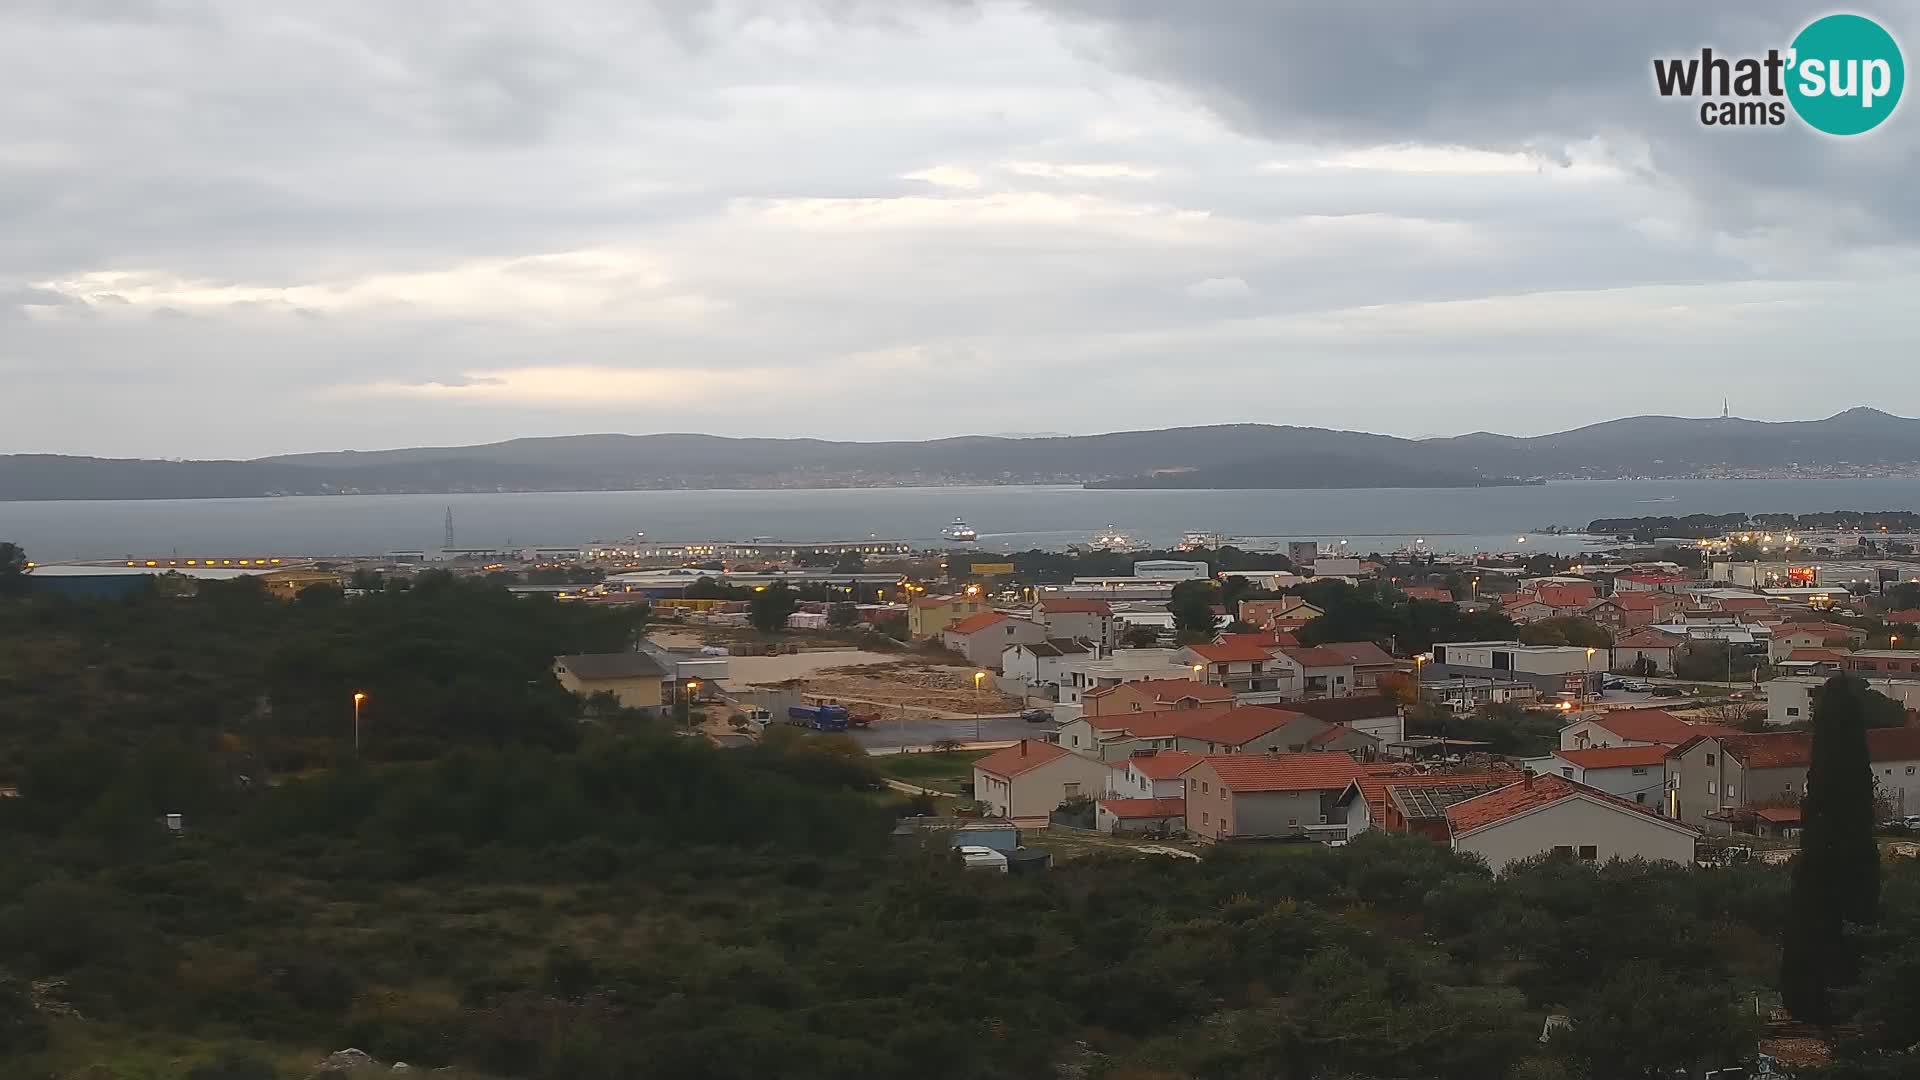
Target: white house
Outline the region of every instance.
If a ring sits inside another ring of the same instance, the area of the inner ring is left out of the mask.
[[[1540,771],[1551,772],[1637,804],[1657,808],[1661,802],[1661,792],[1665,784],[1665,758],[1670,748],[1664,745],[1647,745],[1602,747],[1556,751],[1543,761]]]
[[[1114,650],[1119,644],[1120,625],[1108,603],[1104,600],[1049,596],[1041,600],[1034,608],[1033,619],[1046,630],[1042,639],[1051,640],[1067,639],[1092,641],[1106,650]]]
[[[999,668],[1006,678],[1025,687],[1059,686],[1068,678],[1071,661],[1095,654],[1095,648],[1084,642],[1066,639],[1030,643],[1019,643],[1005,647],[1000,656]]]
[[[1201,759],[1202,755],[1172,750],[1148,750],[1134,753],[1118,767],[1109,770],[1107,797],[1130,799],[1183,798],[1186,792],[1182,774]]]
[[[1768,723],[1780,725],[1804,722],[1811,719],[1813,692],[1826,683],[1828,677],[1809,675],[1780,676],[1766,683],[1768,714]],[[1900,679],[1867,679],[1871,689],[1899,703],[1907,710],[1920,709],[1920,680]]]
[[[1561,776],[1534,776],[1445,807],[1451,845],[1456,852],[1480,855],[1496,874],[1519,860],[1550,853],[1592,862],[1634,858],[1691,865],[1698,831],[1633,803]]]
[[[997,612],[982,612],[962,619],[945,627],[941,632],[942,643],[947,649],[963,654],[972,665],[985,666],[999,663],[1006,646],[1018,643],[1036,643],[1046,639],[1046,630],[1036,623]]]
[[[1043,820],[1066,799],[1083,796],[1095,799],[1104,793],[1110,771],[1108,765],[1098,759],[1077,754],[1056,744],[1024,739],[1013,746],[1004,748],[974,762],[974,798],[990,807],[990,814],[1020,822]]]

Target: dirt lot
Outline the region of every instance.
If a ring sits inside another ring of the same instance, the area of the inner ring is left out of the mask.
[[[989,684],[978,692],[973,686],[973,668],[937,665],[919,661],[882,658],[881,662],[820,668],[782,685],[854,706],[873,706],[883,719],[923,718],[933,716],[958,716],[971,714],[1002,715],[1020,710],[1020,700],[1000,693]],[[802,656],[776,658],[790,660],[806,658]],[[755,679],[764,686],[768,681]]]

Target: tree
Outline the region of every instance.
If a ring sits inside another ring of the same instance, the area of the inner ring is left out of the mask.
[[[1150,648],[1156,645],[1159,639],[1159,632],[1152,627],[1140,625],[1129,625],[1122,634],[1122,644],[1129,648]]]
[[[1586,1075],[1608,1077],[1698,1075],[1695,1069],[1736,1063],[1751,1048],[1756,1026],[1743,1015],[1722,985],[1641,961],[1625,968],[1601,984],[1585,1004],[1572,1012],[1570,1029],[1554,1034],[1549,1045],[1588,1067]]]
[[[786,628],[788,619],[797,610],[798,600],[791,588],[783,581],[756,589],[749,602],[749,621],[753,627],[763,633],[776,633]]]
[[[1888,588],[1886,595],[1886,602],[1889,610],[1911,610],[1920,607],[1920,583],[1912,582],[1903,582]]]
[[[840,555],[834,564],[835,571],[839,573],[862,573],[865,569],[865,556],[858,552],[847,552]]]
[[[828,608],[827,621],[828,626],[839,629],[845,629],[855,626],[859,621],[859,615],[857,605],[850,603],[835,603]]]
[[[1560,616],[1539,621],[1521,627],[1517,637],[1523,644],[1542,645],[1582,646],[1593,648],[1612,648],[1612,636],[1606,629],[1592,620],[1577,616]]]
[[[1213,610],[1219,599],[1219,591],[1210,581],[1190,580],[1180,582],[1174,586],[1168,609],[1173,616],[1176,634],[1188,638],[1212,638],[1220,619]]]
[[[0,970],[0,1057],[22,1055],[39,1050],[46,1043],[46,1024],[37,1012],[29,984],[4,970]]]
[[[0,596],[22,594],[25,590],[26,555],[23,549],[12,543],[0,542]]]
[[[1878,848],[1873,838],[1874,787],[1866,740],[1867,684],[1856,677],[1834,676],[1816,692],[1812,718],[1813,746],[1802,809],[1803,823],[1801,853],[1794,865],[1790,906],[1783,939],[1781,990],[1785,1004],[1799,1019],[1824,1025],[1834,1021],[1831,990],[1852,980],[1854,964],[1843,932],[1846,923],[1871,924],[1877,919],[1880,885]]]
[[[1219,589],[1220,603],[1231,617],[1237,614],[1239,601],[1247,596],[1252,587],[1251,583],[1245,576],[1235,574],[1229,576],[1222,581]]]

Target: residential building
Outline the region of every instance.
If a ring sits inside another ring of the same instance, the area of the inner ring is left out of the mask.
[[[1233,701],[1232,692],[1226,688],[1198,682],[1189,679],[1163,678],[1120,683],[1086,692],[1082,697],[1083,712],[1086,717],[1108,716],[1195,708],[1207,705],[1230,706]]]
[[[1046,597],[1034,607],[1034,620],[1045,628],[1046,639],[1075,639],[1093,642],[1110,652],[1119,646],[1120,625],[1110,605],[1104,600],[1063,597]]]
[[[1560,730],[1559,749],[1567,750],[1625,746],[1677,746],[1701,735],[1738,733],[1733,729],[1715,725],[1692,724],[1662,709],[1643,708],[1639,709],[1619,709],[1577,717]]]
[[[1383,743],[1397,742],[1405,738],[1404,716],[1398,703],[1392,698],[1378,694],[1366,694],[1323,699],[1304,700],[1289,702],[1284,706],[1288,711],[1310,716],[1330,724],[1348,727],[1373,737]]]
[[[1636,859],[1692,865],[1698,830],[1651,813],[1647,808],[1563,777],[1530,775],[1521,780],[1445,807],[1451,846],[1458,853],[1479,855],[1497,875],[1517,861],[1551,853],[1591,862]]]
[[[1901,650],[1859,650],[1848,655],[1843,664],[1843,670],[1864,678],[1905,679],[1920,679],[1920,652]]]
[[[1394,766],[1360,764],[1341,754],[1302,753],[1298,754],[1246,754],[1204,758],[1186,771],[1188,832],[1204,841],[1300,836],[1324,826],[1340,825],[1337,798],[1356,777],[1395,770]]]
[[[1343,557],[1319,555],[1309,564],[1314,579],[1338,578],[1353,579],[1361,577],[1365,572],[1361,559],[1352,557]]]
[[[1443,642],[1433,646],[1433,661],[1425,675],[1439,679],[1460,678],[1529,683],[1542,694],[1572,693],[1581,697],[1596,696],[1600,688],[1599,681],[1611,658],[1606,650],[1569,646],[1529,646],[1515,641]]]
[[[1109,798],[1099,800],[1096,806],[1096,830],[1106,833],[1142,833],[1162,835],[1185,831],[1185,799],[1181,797],[1143,799]]]
[[[1811,761],[1812,734],[1804,730],[1701,738],[1672,750],[1667,758],[1668,812],[1688,822],[1704,822],[1713,812],[1768,806],[1794,806],[1805,793],[1806,774]],[[1868,729],[1868,754],[1878,794],[1898,814],[1920,813],[1920,727]]]
[[[1355,757],[1377,758],[1381,740],[1368,734],[1299,713],[1274,707],[1246,706],[1199,715],[1179,730],[1175,745],[1180,750],[1205,755],[1245,753],[1298,753],[1312,751],[1347,751]]]
[[[1813,693],[1829,679],[1830,675],[1783,675],[1767,682],[1768,724],[1781,725],[1805,722],[1812,718]],[[1865,680],[1871,689],[1899,703],[1908,711],[1920,710],[1920,680],[1880,678]]]
[[[1020,823],[1043,820],[1066,799],[1083,796],[1093,798],[1105,793],[1109,767],[1098,759],[1073,752],[1057,744],[1034,740],[1023,740],[974,762],[974,798],[988,806],[990,814]]]
[[[1230,689],[1235,695],[1282,691],[1281,674],[1276,668],[1275,658],[1266,648],[1250,643],[1224,645],[1204,643],[1187,646],[1174,655],[1175,663],[1189,668],[1197,681]]]
[[[1131,799],[1184,798],[1185,784],[1182,775],[1204,756],[1173,750],[1146,750],[1133,753],[1119,763],[1120,768],[1111,769],[1106,793],[1109,797]]]
[[[1243,600],[1239,602],[1237,616],[1239,620],[1267,630],[1296,631],[1313,619],[1323,615],[1324,611],[1297,596],[1286,596],[1275,599]]]
[[[1189,679],[1192,674],[1190,667],[1175,666],[1176,649],[1147,648],[1114,650],[1096,658],[1090,655],[1063,661],[1065,676],[1061,684],[1060,701],[1064,704],[1083,704],[1085,697],[1092,692],[1130,682]]]
[[[1354,692],[1356,685],[1355,667],[1347,652],[1332,646],[1281,648],[1274,657],[1274,665],[1282,674],[1275,686],[1288,695],[1288,700],[1303,700],[1342,697]]]
[[[565,655],[554,658],[552,671],[563,688],[583,698],[600,693],[612,693],[622,707],[658,713],[669,703],[669,673],[653,658],[641,652]]]
[[[946,627],[965,618],[991,610],[991,605],[981,597],[964,595],[918,596],[907,605],[908,633],[912,640],[936,639]]]
[[[1316,648],[1340,654],[1352,670],[1352,680],[1347,692],[1354,693],[1377,689],[1380,675],[1404,670],[1408,666],[1371,641],[1324,643]]]
[[[1524,625],[1556,617],[1560,613],[1531,592],[1511,594],[1502,601],[1501,613],[1516,624]]]
[[[1179,737],[1199,716],[1224,712],[1232,707],[1228,704],[1186,709],[1145,712],[1134,714],[1083,715],[1062,724],[1055,734],[1058,744],[1079,753],[1089,754],[1107,762],[1121,762],[1137,752],[1178,749]]]
[[[1782,624],[1776,628],[1769,642],[1769,658],[1776,662],[1791,658],[1795,650],[1828,648],[1840,650],[1850,650],[1866,642],[1868,633],[1864,630],[1840,624],[1818,622]]]
[[[1683,606],[1683,601],[1675,594],[1663,592],[1625,591],[1593,602],[1585,608],[1584,616],[1618,635],[1665,620]]]
[[[1660,807],[1666,782],[1665,759],[1671,748],[1665,745],[1654,744],[1556,750],[1547,760],[1545,772],[1550,770],[1564,777],[1638,804],[1652,808]]]
[[[1659,673],[1672,672],[1675,660],[1684,654],[1688,639],[1648,626],[1616,636],[1610,652],[1609,670],[1619,673]]]
[[[999,669],[1007,679],[1029,689],[1044,687],[1058,688],[1067,677],[1073,660],[1095,654],[1097,647],[1087,642],[1068,639],[1054,639],[1031,644],[1017,643],[1003,648],[998,665]]]
[[[1349,839],[1373,829],[1395,832],[1415,832],[1443,842],[1448,840],[1443,806],[1511,783],[1521,778],[1519,771],[1503,766],[1492,769],[1462,772],[1420,773],[1407,766],[1397,771],[1357,776],[1336,801],[1345,822]],[[1424,788],[1433,790],[1432,797],[1418,798],[1410,792]]]
[[[1418,600],[1448,603],[1452,603],[1454,599],[1450,590],[1442,587],[1418,585],[1402,586],[1401,590],[1409,600]]]
[[[1018,644],[1037,644],[1046,639],[1047,629],[1031,621],[992,611],[968,616],[945,627],[940,634],[942,644],[949,650],[960,654],[976,667],[994,667],[998,665],[1006,648]]]

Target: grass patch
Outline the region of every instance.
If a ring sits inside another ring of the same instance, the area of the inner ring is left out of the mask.
[[[885,755],[872,759],[883,774],[889,778],[929,788],[958,793],[971,783],[973,763],[990,752],[976,750]]]

